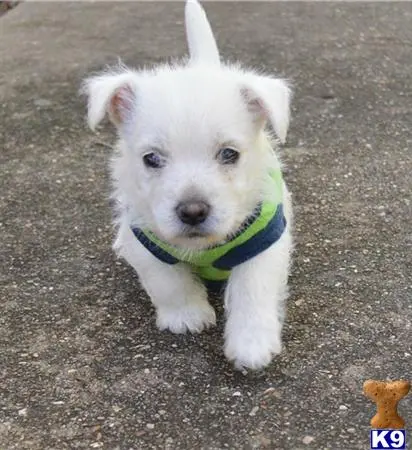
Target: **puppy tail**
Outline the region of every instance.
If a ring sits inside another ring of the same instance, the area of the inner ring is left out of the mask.
[[[185,15],[186,33],[191,61],[196,62],[204,62],[215,65],[219,65],[220,63],[219,51],[210,25],[204,10],[197,0],[187,0],[185,10]]]

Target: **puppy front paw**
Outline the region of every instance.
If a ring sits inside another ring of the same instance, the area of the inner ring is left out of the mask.
[[[280,353],[282,348],[281,342],[280,327],[268,328],[261,328],[257,325],[253,326],[236,327],[232,325],[228,324],[226,331],[226,336],[224,352],[228,360],[233,361],[235,368],[242,370],[246,368],[254,370],[264,369],[271,361],[273,356]]]
[[[198,333],[207,328],[216,324],[216,317],[215,312],[211,305],[206,301],[175,307],[166,307],[162,306],[157,309],[157,318],[156,322],[159,329],[163,331],[167,329],[174,333],[179,334],[185,333],[187,331],[194,333]]]

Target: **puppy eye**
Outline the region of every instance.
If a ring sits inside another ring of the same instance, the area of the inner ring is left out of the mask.
[[[156,169],[164,166],[166,162],[164,157],[158,153],[156,152],[152,152],[145,154],[143,157],[143,161],[144,163],[147,167]]]
[[[238,160],[240,156],[239,152],[229,147],[224,148],[220,149],[216,156],[220,163],[225,164],[235,164]]]

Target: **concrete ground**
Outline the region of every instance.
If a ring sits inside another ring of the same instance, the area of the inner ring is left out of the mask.
[[[285,176],[295,198],[297,244],[284,338],[285,350],[265,372],[244,375],[233,371],[222,355],[222,305],[218,298],[219,327],[197,336],[175,336],[155,330],[154,311],[131,269],[115,259],[110,247],[113,234],[109,201],[108,164],[114,135],[108,126],[95,136],[85,128],[85,103],[77,94],[80,81],[87,74],[121,58],[136,67],[185,53],[182,3],[24,3],[0,18],[1,255],[0,376],[0,449],[126,449],[369,449],[369,422],[375,406],[362,395],[362,382],[368,378],[412,378],[411,224],[412,68],[412,3],[211,3],[205,4],[225,56],[281,73],[293,81],[295,88],[293,120],[287,146],[282,151],[288,167]],[[412,428],[412,394],[400,404],[400,412]]]

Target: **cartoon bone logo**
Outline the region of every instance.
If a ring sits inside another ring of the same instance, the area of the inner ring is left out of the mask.
[[[393,381],[382,381],[368,380],[364,382],[363,391],[366,396],[376,403],[377,407],[377,413],[371,420],[371,427],[375,429],[403,429],[405,426],[405,422],[402,417],[398,414],[397,407],[400,400],[407,395],[410,389],[410,382],[405,380]]]

